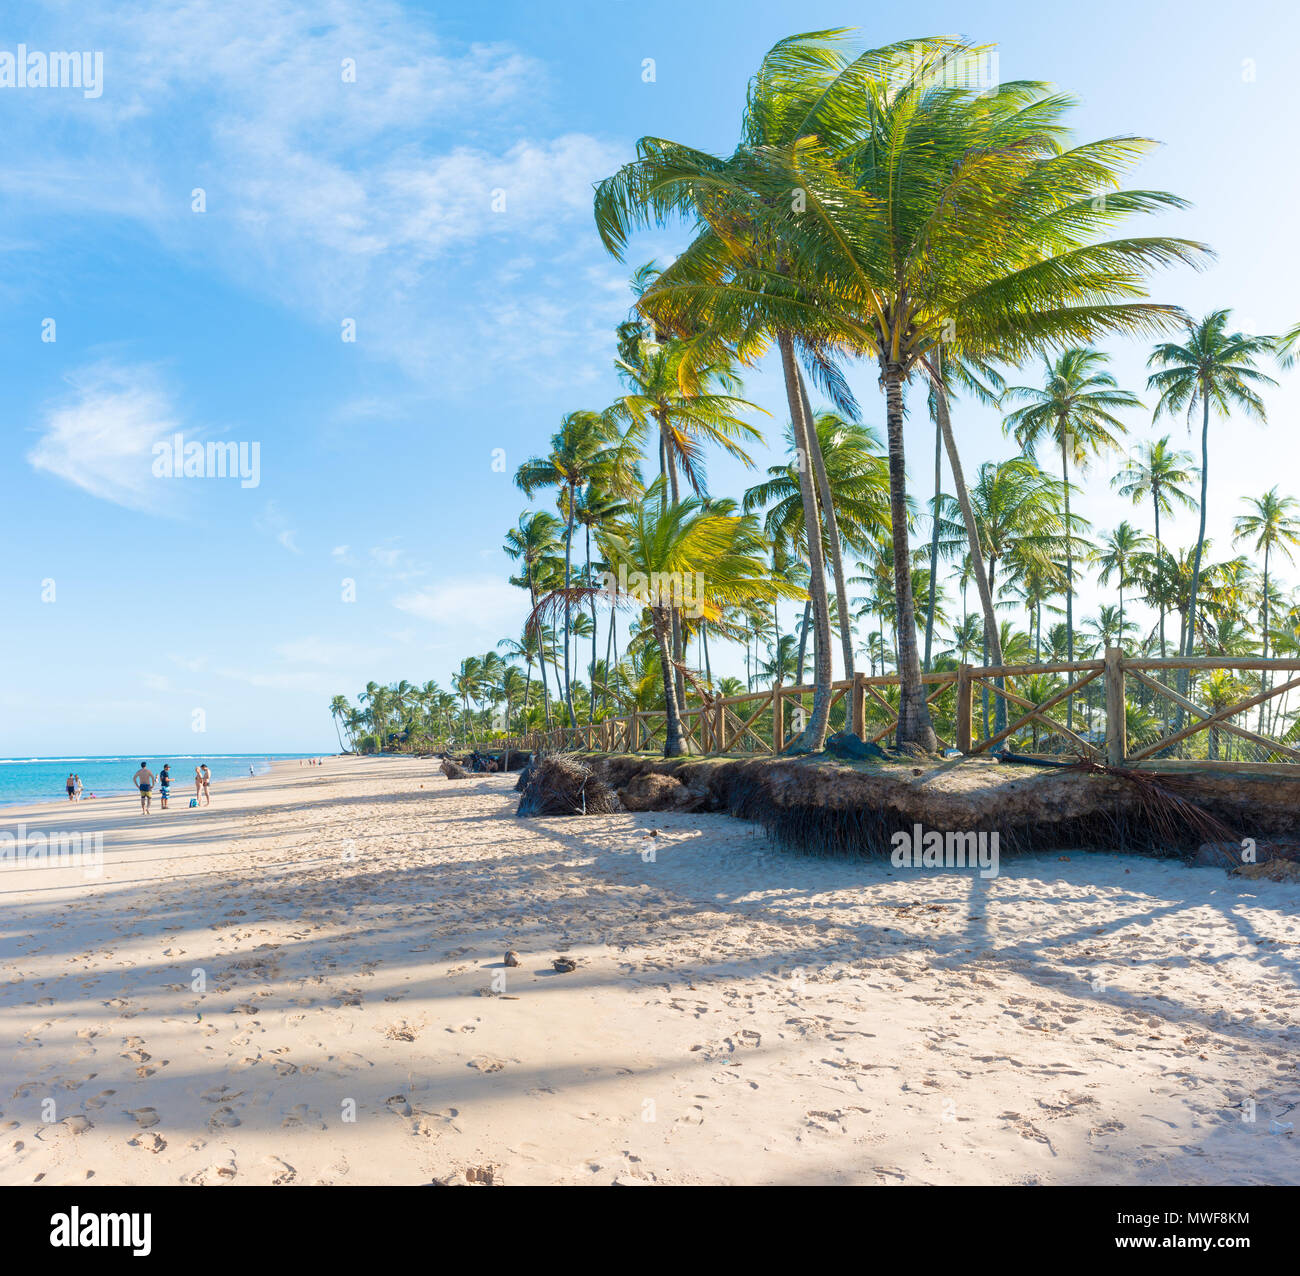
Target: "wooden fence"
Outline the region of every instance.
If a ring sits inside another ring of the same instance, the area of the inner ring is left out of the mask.
[[[922,675],[937,735],[945,748],[969,757],[1007,746],[1019,753],[1072,755],[1118,766],[1224,769],[1295,775],[1300,756],[1287,700],[1300,685],[1300,659],[1206,657],[1167,659],[1129,658],[1119,648],[1106,648],[1103,659],[1041,664],[970,666]],[[690,705],[680,714],[682,742],[688,754],[708,756],[779,754],[802,728],[815,689],[810,685],[779,686]],[[588,724],[493,738],[491,748],[544,752],[565,751],[622,752],[663,751],[666,712],[642,710]],[[832,683],[831,730],[847,730],[863,740],[884,744],[896,729],[898,674],[859,675]],[[995,727],[997,700],[1004,702],[1006,726]],[[1170,683],[1183,674],[1191,685],[1185,694]],[[1258,710],[1255,730],[1241,720]]]

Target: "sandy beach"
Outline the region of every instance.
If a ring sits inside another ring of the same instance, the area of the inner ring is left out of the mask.
[[[1256,1184],[1300,1182],[1295,1122],[1300,1101],[1300,885],[1234,881],[1217,869],[1079,851],[1009,862],[997,879],[792,856],[772,848],[757,827],[719,815],[624,814],[576,819],[516,820],[513,775],[446,781],[428,760],[335,758],[318,769],[278,763],[269,775],[215,786],[212,808],[141,815],[134,797],[4,810],[0,827],[103,833],[104,869],[9,867],[0,872],[1,1017],[0,1182],[11,1184],[617,1183]],[[562,952],[578,964],[569,974],[552,969]]]

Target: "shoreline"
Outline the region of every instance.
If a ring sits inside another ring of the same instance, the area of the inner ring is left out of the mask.
[[[138,792],[129,786],[121,789],[107,789],[93,798],[83,798],[81,802],[70,802],[61,788],[58,796],[46,798],[0,798],[0,824],[16,815],[20,820],[28,808],[38,814],[46,814],[45,807],[72,808],[85,805],[86,801],[99,802],[130,797],[138,804]],[[252,759],[260,758],[267,769],[256,776],[239,775],[230,777],[214,777],[213,784],[229,785],[270,774],[278,765],[293,765],[300,757],[319,756],[330,757],[339,755],[291,755],[283,757],[263,754],[211,754],[179,755],[159,755],[158,767],[170,760],[201,762],[205,760]],[[118,755],[105,755],[101,758],[91,757],[76,759],[7,759],[12,764],[51,764],[56,761],[72,770],[74,762],[97,763],[114,758]],[[172,783],[172,801],[177,801],[182,788],[193,794],[193,781],[190,775],[184,783],[177,779]],[[139,758],[133,754],[120,756],[124,758]],[[153,795],[156,801],[159,793],[156,787]],[[129,771],[131,764],[125,763],[124,768]]]
[[[225,785],[186,823],[141,815],[133,796],[27,808],[32,826],[71,816],[103,825],[104,877],[85,881],[74,868],[0,871],[0,1031],[17,1044],[0,1065],[0,1183],[430,1183],[925,1183],[1298,1183],[1288,1105],[1296,1102],[1300,1003],[1299,885],[1235,882],[1216,870],[1108,853],[1027,854],[986,882],[974,874],[896,872],[886,863],[785,855],[755,826],[725,815],[654,812],[519,821],[511,774],[446,781],[427,759],[328,757],[320,770],[288,764]],[[556,973],[560,953],[578,968]]]

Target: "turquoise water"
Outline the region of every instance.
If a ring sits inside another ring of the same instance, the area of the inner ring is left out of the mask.
[[[142,760],[141,755],[0,759],[0,805],[7,805],[66,799],[66,779],[70,772],[79,774],[83,786],[83,798],[92,792],[99,797],[135,792],[132,777]],[[193,795],[194,768],[206,762],[212,775],[214,789],[223,780],[248,777],[250,766],[256,774],[266,774],[272,761],[310,756],[296,754],[174,755],[145,758],[156,775],[166,761],[171,764],[173,797]]]

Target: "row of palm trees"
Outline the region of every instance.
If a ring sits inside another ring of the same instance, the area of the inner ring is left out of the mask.
[[[649,698],[666,712],[668,754],[680,751],[682,709],[728,687],[713,675],[709,641],[744,644],[748,679],[802,677],[809,658],[815,692],[795,753],[821,749],[830,721],[834,650],[847,677],[861,652],[854,621],[879,622],[864,644],[870,664],[898,672],[898,744],[937,747],[921,673],[966,650],[974,627],[983,664],[1003,664],[1015,635],[998,611],[1025,606],[1036,654],[1044,649],[1043,613],[1063,602],[1065,658],[1078,656],[1074,602],[1081,565],[1093,565],[1121,596],[1090,623],[1099,638],[1133,639],[1124,594],[1156,608],[1161,655],[1168,615],[1179,614],[1179,655],[1227,641],[1248,597],[1259,599],[1259,644],[1279,651],[1292,615],[1268,569],[1295,544],[1294,501],[1272,490],[1239,519],[1236,531],[1264,553],[1262,586],[1244,560],[1209,561],[1207,535],[1210,417],[1264,417],[1265,360],[1290,361],[1300,344],[1300,327],[1278,340],[1235,332],[1227,309],[1198,320],[1147,296],[1148,273],[1167,264],[1205,265],[1209,248],[1186,239],[1113,233],[1130,216],[1184,207],[1174,194],[1121,188],[1122,175],[1154,145],[1134,136],[1077,144],[1065,128],[1071,101],[1040,82],[1017,81],[977,94],[953,71],[989,50],[948,39],[922,39],[860,52],[842,30],[797,35],[774,46],[751,81],[738,147],[724,157],[660,138],[641,138],[635,159],[596,187],[595,220],[603,244],[620,260],[638,229],[684,224],[688,239],[671,265],[637,270],[632,315],[618,330],[616,368],[624,392],[603,409],[570,412],[544,452],[520,466],[515,481],[526,497],[553,489],[556,510],[526,510],[504,542],[530,604],[521,636],[463,664],[450,690],[368,687],[358,708],[333,702],[339,726],[382,747],[399,733],[476,735],[492,726],[591,722]],[[1111,334],[1160,338],[1149,355],[1153,416],[1200,417],[1200,467],[1163,437],[1145,445],[1116,479],[1120,492],[1154,511],[1153,537],[1126,523],[1093,543],[1077,509],[1075,476],[1120,442],[1140,398],[1116,384],[1098,342]],[[707,458],[717,448],[748,465],[761,411],[741,398],[740,373],[771,349],[779,358],[788,403],[787,459],[736,501],[707,493]],[[963,399],[1001,406],[1021,456],[980,466],[968,486],[952,417]],[[907,386],[921,385],[935,429],[935,483],[922,501],[907,491],[903,424]],[[863,424],[845,372],[857,360],[874,362],[883,394],[884,440]],[[1167,549],[1159,520],[1180,506],[1199,509],[1200,531],[1188,554]],[[940,567],[954,567],[963,605],[960,624],[951,615]],[[780,633],[779,601],[804,601],[795,633]],[[1038,384],[1011,384],[1014,371],[1041,360]],[[953,630],[947,654],[936,651],[941,626]],[[930,544],[913,549],[912,534],[923,524]],[[1037,465],[1050,449],[1060,478]],[[814,414],[809,381],[829,406]]]

